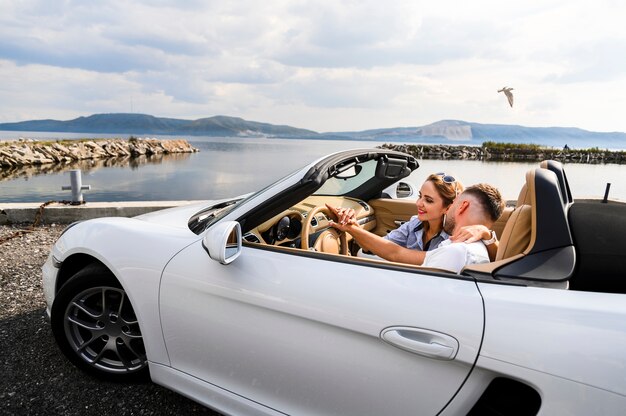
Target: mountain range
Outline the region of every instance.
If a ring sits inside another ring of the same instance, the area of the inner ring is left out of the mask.
[[[176,135],[226,137],[272,137],[302,139],[320,139],[426,143],[479,145],[485,141],[520,143],[531,143],[562,148],[567,143],[569,147],[586,148],[592,147],[607,148],[626,148],[626,132],[594,132],[572,127],[529,127],[517,125],[484,124],[455,120],[442,120],[425,126],[388,128],[349,132],[330,132],[322,133],[295,127],[250,121],[235,117],[219,116],[191,120],[157,117],[151,115],[128,113],[114,113],[112,114],[96,114],[67,121],[51,120],[36,120],[11,123],[0,123],[0,130],[13,131],[121,134],[138,136],[153,135]]]

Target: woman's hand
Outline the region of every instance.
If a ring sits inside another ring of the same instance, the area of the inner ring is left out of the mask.
[[[330,205],[326,203],[326,206],[335,217],[337,218],[337,222],[331,221],[330,224],[331,226],[340,230],[341,231],[348,231],[352,225],[358,225],[356,219],[356,213],[354,209],[350,208],[337,208]]]
[[[470,225],[462,227],[450,237],[451,241],[456,242],[461,242],[470,243],[481,240],[487,240],[491,238],[491,230],[483,225]]]

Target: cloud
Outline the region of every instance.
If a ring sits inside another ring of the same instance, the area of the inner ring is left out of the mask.
[[[626,39],[606,39],[601,41],[597,40],[573,47],[569,47],[566,51],[561,52],[560,56],[566,64],[562,67],[562,72],[557,74],[551,74],[545,77],[545,81],[564,84],[594,81],[609,81],[625,77],[626,71],[626,61],[620,51],[626,51]]]
[[[506,30],[502,25],[483,22],[479,19],[468,17],[450,20],[443,16],[425,16],[425,9],[417,3],[395,2],[388,3],[372,2],[363,7],[353,9],[337,7],[338,2],[322,3],[309,8],[293,8],[299,17],[290,20],[291,26],[283,33],[283,47],[275,51],[273,55],[278,61],[287,65],[324,68],[333,67],[358,67],[367,68],[403,64],[435,64],[450,60],[463,59],[479,54],[488,53],[490,41],[496,38],[496,34]]]
[[[57,117],[64,119],[101,112],[130,111],[138,111],[166,117],[195,118],[223,114],[325,131],[426,124],[444,118],[458,118],[471,121],[537,125],[565,123],[591,129],[610,123],[612,130],[626,130],[626,123],[614,110],[626,106],[623,90],[625,67],[626,40],[621,21],[626,11],[621,2],[600,0],[591,8],[583,0],[508,3],[492,0],[466,2],[402,0],[392,2],[344,0],[201,1],[149,0],[129,2],[125,0],[83,1],[7,0],[0,3],[0,74],[5,82],[0,85],[0,114],[4,121]],[[516,107],[507,107],[496,90],[507,84],[516,88]]]

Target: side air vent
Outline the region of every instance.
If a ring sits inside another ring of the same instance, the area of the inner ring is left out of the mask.
[[[247,241],[248,242],[256,243],[260,243],[261,242],[259,238],[254,234],[249,232],[249,233],[244,234],[243,239]]]
[[[313,227],[317,227],[318,223],[316,217],[313,217],[311,220],[311,226]],[[308,217],[308,212],[304,212],[306,213],[302,213],[302,215],[306,221],[307,215]]]
[[[363,201],[358,201],[359,204],[363,207],[365,211],[369,211],[370,209],[369,205]]]

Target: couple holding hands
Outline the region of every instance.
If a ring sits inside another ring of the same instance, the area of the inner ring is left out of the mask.
[[[495,258],[498,242],[495,233],[491,229],[492,225],[500,216],[504,208],[504,202],[498,190],[493,186],[482,183],[465,188],[453,177],[444,173],[430,174],[421,187],[416,203],[418,214],[383,238],[358,226],[354,210],[350,208],[338,208],[327,205],[328,209],[337,217],[337,221],[331,221],[331,226],[343,232],[348,232],[365,252],[370,252],[385,260],[443,269],[459,274],[465,265],[485,263]]]

